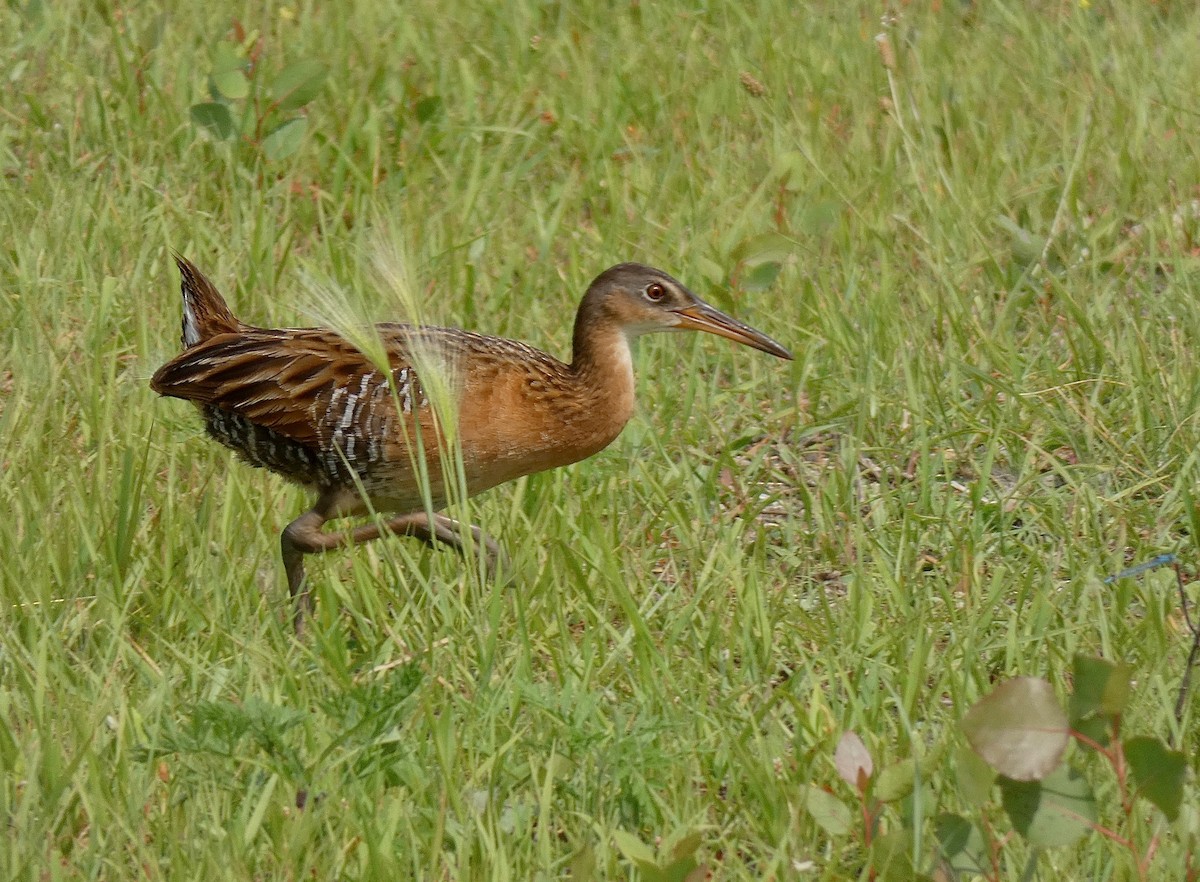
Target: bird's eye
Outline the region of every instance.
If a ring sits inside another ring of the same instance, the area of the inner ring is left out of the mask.
[[[646,299],[652,302],[657,302],[662,300],[666,293],[664,286],[658,283],[650,283],[644,290],[644,295]]]

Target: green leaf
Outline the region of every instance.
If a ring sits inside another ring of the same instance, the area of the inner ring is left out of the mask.
[[[895,804],[902,823],[910,829],[933,814],[933,810],[937,803],[937,797],[929,781],[923,781],[919,787],[914,787],[911,792]]]
[[[423,124],[428,122],[440,111],[442,104],[442,99],[437,96],[428,96],[421,99],[416,103],[415,110],[415,114],[418,122]]]
[[[216,102],[209,102],[193,105],[190,109],[190,114],[193,124],[207,132],[210,136],[218,140],[227,140],[232,137],[235,131],[234,121],[228,107],[224,104]]]
[[[915,882],[924,878],[918,874],[913,864],[912,853],[912,831],[901,826],[876,837],[871,844],[870,855],[870,864],[880,882]]]
[[[1187,761],[1184,753],[1170,750],[1158,739],[1150,736],[1140,736],[1124,741],[1124,751],[1138,789],[1136,793],[1158,807],[1172,823],[1179,817],[1187,768]]]
[[[882,802],[893,802],[904,798],[914,791],[916,761],[911,757],[882,769],[876,778],[872,794],[877,799]]]
[[[696,831],[680,839],[671,849],[671,855],[674,860],[679,860],[694,855],[702,843],[703,839],[703,832]]]
[[[741,288],[749,292],[759,292],[767,290],[774,284],[782,269],[782,264],[775,262],[766,262],[754,266],[741,280]]]
[[[967,805],[974,807],[981,807],[989,801],[992,787],[996,778],[996,773],[984,760],[969,747],[964,745],[958,748],[955,757],[956,782],[960,796]]]
[[[291,155],[297,150],[302,142],[307,126],[307,120],[303,116],[285,121],[275,128],[264,138],[262,145],[263,152],[269,160],[279,160]]]
[[[717,285],[722,283],[726,278],[726,270],[722,265],[709,258],[703,257],[697,258],[697,266],[702,277],[711,285]]]
[[[805,183],[811,168],[811,164],[800,151],[786,151],[776,155],[770,175],[779,179],[780,185],[789,190],[796,191]]]
[[[823,236],[836,222],[841,211],[840,203],[827,200],[820,200],[807,205],[800,215],[798,223],[801,230],[806,236],[815,237]]]
[[[250,90],[249,81],[241,69],[236,69],[211,75],[212,87],[223,97],[232,100],[238,100],[247,97]]]
[[[795,252],[795,243],[789,238],[777,232],[767,232],[744,240],[735,247],[731,255],[734,262],[752,267],[769,262],[782,262]]]
[[[1076,655],[1073,661],[1073,690],[1069,704],[1069,713],[1072,725],[1098,713],[1112,718],[1123,713],[1127,705],[1130,693],[1131,669],[1123,664],[1116,664],[1102,658]]]
[[[1017,781],[1007,778],[1000,778],[1002,803],[1012,825],[1031,845],[1046,847],[1069,845],[1092,829],[1097,821],[1097,809],[1095,799],[1089,784],[1077,770],[1062,766],[1040,781]]]
[[[613,834],[614,840],[618,848],[626,858],[639,864],[648,864],[657,868],[656,857],[654,851],[634,834],[621,830],[616,830]]]
[[[820,827],[832,835],[839,836],[846,834],[851,828],[852,815],[850,809],[837,797],[814,785],[804,787],[803,802],[806,809]]]
[[[934,830],[941,855],[956,873],[985,874],[991,869],[986,841],[977,826],[964,817],[949,813],[943,813],[934,817]]]
[[[285,113],[299,108],[313,99],[320,92],[328,73],[327,68],[319,62],[306,60],[289,65],[275,78],[270,87],[270,92],[277,108]]]
[[[143,29],[139,47],[143,54],[147,55],[159,47],[166,27],[167,12],[161,12],[151,20],[148,26]]]
[[[835,768],[844,781],[860,793],[865,792],[873,772],[873,765],[871,757],[865,745],[857,734],[852,731],[846,731],[840,738],[834,754]]]
[[[1112,733],[1109,718],[1102,716],[1093,715],[1071,722],[1071,728],[1080,737],[1079,742],[1081,748],[1086,751],[1093,750],[1092,742],[1101,747],[1107,747],[1111,740]]]
[[[1123,714],[1127,708],[1132,689],[1132,669],[1123,662],[1115,665],[1101,698],[1101,709],[1106,715],[1115,716]]]
[[[568,865],[569,871],[569,878],[574,882],[590,882],[595,879],[596,858],[592,846],[584,844],[580,849],[570,860]]]
[[[272,798],[275,789],[280,779],[277,773],[269,777],[247,822],[243,834],[243,845],[248,846],[254,841],[262,824],[267,811],[273,804]]]
[[[1014,258],[1020,263],[1027,264],[1040,260],[1046,241],[1045,237],[1040,237],[1027,230],[1005,215],[997,215],[995,219],[996,224],[1008,233]]]
[[[240,52],[240,47],[227,41],[219,41],[214,48],[210,76],[215,76],[233,71],[245,71],[245,61]]]
[[[19,3],[9,4],[11,8],[17,9],[25,23],[33,27],[37,27],[41,25],[46,17],[46,4],[41,0],[28,0],[28,2],[21,4]]]
[[[685,882],[698,867],[698,863],[694,855],[690,854],[673,860],[665,866],[659,868],[663,882]]]
[[[1049,683],[1038,678],[1018,677],[1003,683],[971,708],[962,722],[962,727],[972,747],[990,766],[1013,780],[1026,781],[1044,778],[1058,765],[1069,740],[1068,722]]]

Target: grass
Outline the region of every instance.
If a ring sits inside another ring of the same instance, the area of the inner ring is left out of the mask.
[[[849,799],[831,760],[842,731],[857,730],[880,764],[918,757],[925,815],[962,809],[949,756],[964,712],[998,677],[1043,675],[1065,692],[1072,655],[1097,652],[1133,665],[1137,688],[1126,730],[1167,734],[1196,756],[1195,699],[1178,725],[1171,714],[1189,642],[1165,574],[1103,586],[1101,576],[1166,549],[1193,561],[1200,369],[1200,191],[1196,190],[1200,19],[1182,3],[915,4],[881,26],[878,4],[559,4],[313,4],[9,4],[0,157],[7,185],[0,201],[0,549],[0,809],[9,832],[0,862],[8,878],[611,878],[630,873],[628,834],[665,847],[697,833],[696,855],[719,879],[868,878],[861,831],[832,836],[801,806],[810,783]],[[395,540],[309,564],[318,593],[316,627],[302,644],[289,636],[277,533],[308,501],[273,477],[232,463],[185,405],[153,397],[146,379],[177,347],[179,311],[170,247],[202,265],[249,322],[303,325],[334,295],[363,320],[397,317],[401,299],[371,271],[379,253],[400,252],[427,320],[519,337],[565,356],[570,312],[590,278],[619,259],[654,262],[797,351],[791,365],[712,339],[648,338],[638,354],[640,412],[618,441],[594,460],[497,489],[465,507],[507,546],[512,577],[493,585],[446,555]],[[331,69],[298,153],[270,163],[251,145],[212,144],[189,123],[189,106],[203,99],[211,49],[239,21],[260,39],[263,70],[313,58]],[[1042,856],[1047,878],[1130,878],[1128,853],[1095,836]],[[1134,833],[1157,838],[1156,877],[1184,879],[1200,833],[1190,808],[1174,826],[1148,815]],[[1005,845],[1004,878],[1018,879],[1028,851],[1018,838]],[[928,823],[907,844],[930,867]],[[889,68],[873,37],[883,32],[896,59]],[[764,262],[782,264],[773,283],[753,272]]]

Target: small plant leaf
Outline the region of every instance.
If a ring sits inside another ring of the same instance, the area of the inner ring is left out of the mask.
[[[994,222],[1009,235],[1013,255],[1016,260],[1024,265],[1039,261],[1046,243],[1046,238],[1035,235],[1005,215],[997,215]]]
[[[690,854],[674,859],[669,863],[659,868],[660,877],[665,882],[685,882],[697,868],[698,864],[694,855]]]
[[[943,858],[956,873],[983,874],[989,871],[987,846],[982,834],[977,826],[964,817],[949,813],[943,813],[934,817],[934,830],[940,852]]]
[[[1124,751],[1138,789],[1136,793],[1158,807],[1172,823],[1179,817],[1187,768],[1187,760],[1184,753],[1170,750],[1158,739],[1150,736],[1140,736],[1124,741]]]
[[[442,105],[442,99],[435,95],[421,98],[415,105],[415,114],[419,123],[423,124],[428,122],[439,113]]]
[[[644,843],[635,835],[622,830],[616,830],[613,834],[614,840],[618,848],[626,858],[640,865],[647,864],[653,867],[657,867],[656,857],[652,848]]]
[[[284,122],[272,130],[263,140],[262,147],[265,156],[271,160],[279,160],[291,155],[298,149],[302,142],[307,126],[307,120],[303,117],[298,117]]]
[[[574,882],[590,882],[595,879],[596,859],[594,849],[590,846],[585,844],[571,859],[568,864],[569,872],[569,878]]]
[[[211,75],[212,87],[220,95],[229,100],[239,100],[248,96],[250,89],[248,80],[242,70],[235,69],[221,73],[215,73]]]
[[[937,797],[930,782],[925,781],[918,787],[914,787],[910,793],[895,804],[901,821],[911,829],[914,824],[927,817],[932,813],[931,808],[937,805]]]
[[[748,292],[761,292],[769,289],[777,279],[782,269],[782,263],[771,261],[758,264],[742,277],[740,281],[740,287]]]
[[[971,746],[993,769],[1010,778],[1019,781],[1037,780],[1045,777],[1058,765],[1069,741],[1068,720],[1057,701],[1050,683],[1037,678],[1019,677],[1003,683],[971,708],[961,724]]]
[[[701,831],[696,831],[680,839],[671,849],[671,855],[674,860],[679,860],[694,855],[699,848],[703,841],[703,835]]]
[[[328,73],[327,67],[319,62],[303,59],[284,68],[271,83],[270,93],[277,109],[281,112],[286,113],[297,109],[308,103],[320,92]]]
[[[912,831],[902,827],[878,836],[871,844],[869,861],[874,877],[882,882],[914,882],[925,879],[918,874],[913,864],[912,851]]]
[[[802,212],[799,219],[799,227],[806,236],[817,237],[825,235],[837,220],[841,209],[840,203],[827,200],[821,200],[808,205]]]
[[[719,285],[726,279],[726,270],[721,264],[709,258],[702,256],[696,259],[700,274],[710,285]]]
[[[209,74],[213,77],[233,71],[245,71],[245,61],[238,46],[228,41],[219,41],[214,48],[213,52],[212,67]]]
[[[27,0],[27,2],[10,4],[10,8],[17,10],[25,23],[33,27],[40,26],[46,17],[46,3],[42,0]]]
[[[1079,745],[1086,751],[1094,750],[1093,743],[1103,748],[1108,746],[1111,741],[1111,730],[1109,718],[1094,715],[1072,722],[1071,727],[1073,731],[1079,738]]]
[[[140,48],[143,54],[149,54],[160,45],[165,29],[167,18],[167,12],[160,12],[142,32],[142,37],[140,41]]]
[[[281,779],[277,773],[269,777],[244,828],[243,839],[244,844],[248,846],[252,843],[257,835],[267,811],[272,805],[272,797],[275,789]]]
[[[916,763],[911,757],[881,769],[874,783],[873,796],[881,802],[894,802],[904,798],[914,791]]]
[[[227,140],[233,136],[235,129],[234,121],[227,105],[216,102],[207,102],[194,105],[190,108],[190,114],[193,124],[207,132],[210,136],[218,140]]]
[[[810,785],[804,788],[803,803],[808,812],[822,829],[834,836],[844,835],[850,830],[852,818],[851,811],[840,799],[817,786]]]
[[[1097,809],[1094,795],[1086,779],[1076,770],[1062,766],[1040,781],[1018,781],[1007,778],[999,779],[1003,806],[1013,827],[1032,845],[1046,847],[1069,845],[1093,828],[1097,819]]]
[[[1123,663],[1115,665],[1104,690],[1101,700],[1101,711],[1108,716],[1119,716],[1125,712],[1132,690],[1132,669]]]
[[[1095,714],[1113,717],[1124,712],[1130,693],[1131,669],[1123,664],[1117,664],[1102,658],[1077,655],[1073,661],[1073,690],[1069,704],[1069,714],[1072,726]]]
[[[811,168],[811,164],[800,151],[785,151],[776,156],[771,171],[771,176],[779,179],[780,186],[797,192],[804,183]]]
[[[964,745],[959,747],[955,756],[955,767],[956,779],[959,795],[967,805],[975,807],[983,806],[989,801],[992,787],[996,778],[996,773],[982,758],[969,747]]]
[[[844,781],[861,793],[865,792],[873,772],[873,765],[871,757],[865,745],[857,734],[852,731],[846,731],[840,738],[834,754],[835,767]]]
[[[795,242],[782,234],[775,232],[768,232],[745,239],[734,248],[731,256],[735,262],[750,267],[755,267],[761,264],[771,262],[781,263],[795,252]]]

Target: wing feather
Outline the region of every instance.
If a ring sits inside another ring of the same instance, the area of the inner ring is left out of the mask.
[[[219,407],[297,443],[320,451],[330,438],[330,423],[338,424],[350,397],[359,398],[387,380],[367,357],[341,337],[328,331],[291,330],[287,332],[251,330],[239,333],[217,335],[189,349],[161,367],[152,378],[151,387],[160,394]],[[390,352],[393,373],[409,366],[403,352],[392,346]],[[339,396],[334,394],[337,389],[350,390]]]

